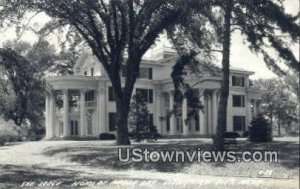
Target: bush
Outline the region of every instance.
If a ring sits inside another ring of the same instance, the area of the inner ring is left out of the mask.
[[[253,118],[252,122],[249,124],[251,125],[249,128],[249,137],[250,141],[255,142],[268,142],[272,141],[272,129],[267,119],[265,119],[263,115],[258,115],[257,117]]]
[[[7,142],[12,142],[17,141],[18,137],[18,127],[11,121],[6,121],[1,118],[0,119],[0,146],[2,146]]]
[[[6,139],[2,136],[0,136],[0,146],[4,146],[6,141]]]
[[[102,133],[99,135],[99,139],[102,140],[112,140],[116,139],[115,135],[110,133]]]
[[[248,137],[249,135],[249,131],[245,131],[243,134],[243,137]]]
[[[241,136],[236,132],[225,132],[223,136],[225,137],[223,138],[237,138]]]

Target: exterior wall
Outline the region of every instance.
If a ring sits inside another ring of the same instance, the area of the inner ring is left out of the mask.
[[[94,105],[92,117],[92,136],[97,136],[101,133],[105,132],[109,132],[109,112],[116,112],[116,103],[109,101],[109,91],[108,89],[111,85],[100,63],[95,60],[96,57],[86,56],[86,58],[81,58],[75,66],[76,76],[71,76],[51,78],[47,80],[54,90],[63,90],[67,89],[78,90],[94,90]],[[175,129],[175,134],[171,130],[167,131],[167,114],[170,104],[170,97],[165,97],[171,94],[174,89],[172,81],[170,77],[172,67],[175,63],[175,58],[170,57],[168,60],[148,61],[142,62],[142,67],[152,67],[153,80],[143,79],[138,79],[134,88],[133,94],[135,94],[136,88],[144,88],[153,90],[153,103],[148,104],[149,111],[153,116],[153,122],[159,132],[163,135],[182,135],[184,128],[183,116],[174,117]],[[206,91],[204,96],[198,98],[204,99],[204,113],[199,113],[203,118],[199,117],[200,131],[195,131],[195,120],[191,120],[189,130],[184,130],[189,135],[213,135],[216,131],[216,123],[219,98],[220,83],[221,77],[212,77],[206,73],[200,79],[191,78],[187,75],[186,79],[199,91]],[[230,79],[230,89],[228,101],[227,118],[227,131],[233,131],[233,116],[246,116],[246,127],[252,118],[251,103],[251,99],[261,99],[261,92],[249,88],[249,83],[248,78],[251,72],[237,70],[233,70]],[[58,137],[62,134],[59,127],[63,126],[64,115],[63,111],[56,112],[55,121],[51,116],[51,105],[48,105],[47,122],[47,129],[54,127],[54,136]],[[245,107],[232,107],[232,95],[245,95]],[[232,75],[245,77],[245,87],[232,87]],[[69,122],[72,120],[77,120],[80,128],[80,107],[75,112],[67,114],[69,118]],[[94,77],[83,77],[85,71],[90,75],[89,71],[92,66],[94,69]],[[186,112],[180,103],[178,109],[179,111]],[[85,116],[85,133],[88,123]],[[89,108],[86,106],[84,115]],[[46,133],[52,133],[50,131]]]

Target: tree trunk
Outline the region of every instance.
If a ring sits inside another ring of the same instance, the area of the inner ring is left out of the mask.
[[[278,117],[278,136],[281,136],[281,121]]]
[[[273,127],[273,110],[271,110],[269,114],[270,116],[270,125],[272,129]]]
[[[139,107],[137,103],[136,105],[136,120],[137,118],[136,127],[136,141],[139,142],[140,142],[140,132],[139,134],[140,127],[140,123],[139,120],[140,122],[139,118],[140,114],[139,116],[140,111],[139,113]]]
[[[117,145],[130,145],[130,143],[128,133],[128,126],[127,128],[128,122],[129,106],[130,102],[130,98],[123,98],[117,97],[116,101],[117,115],[117,139],[116,141]]]
[[[227,107],[229,92],[229,83],[230,67],[229,69],[230,63],[230,44],[231,30],[230,32],[231,27],[230,25],[231,21],[232,1],[233,0],[226,0],[225,5],[225,18],[224,27],[223,44],[222,73],[222,77],[220,97],[219,107],[218,111],[217,130],[214,142],[214,144],[217,150],[224,150],[224,140],[223,136],[227,126]]]

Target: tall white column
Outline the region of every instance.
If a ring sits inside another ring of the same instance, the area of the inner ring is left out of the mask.
[[[50,118],[50,110],[49,112],[50,105],[50,101],[49,97],[50,99],[48,92],[45,96],[45,137],[46,139],[50,138],[49,131],[50,133],[50,126],[49,122]]]
[[[161,123],[160,117],[162,114],[161,115],[162,102],[161,97],[162,99],[162,93],[161,95],[162,91],[160,90],[156,90],[155,95],[156,95],[156,99],[155,101],[156,105],[155,110],[155,117],[156,123],[155,125],[157,129],[158,133],[163,134],[162,124]]]
[[[257,111],[256,109],[257,112],[255,113],[259,114],[261,110],[261,100],[257,100]]]
[[[53,91],[51,91],[49,95],[49,111],[48,116],[49,114],[49,122],[48,120],[49,128],[49,138],[51,138],[55,136],[56,120],[56,105],[55,96]]]
[[[97,105],[99,109],[99,115],[98,113],[99,121],[99,126],[98,124],[99,129],[99,133],[109,132],[108,131],[108,127],[106,127],[106,99],[105,86],[101,86],[101,87],[98,91],[98,100]]]
[[[247,114],[246,119],[246,123],[247,125],[251,123],[252,119],[251,104],[251,100],[247,94],[246,103],[245,101],[246,108],[245,106],[246,110],[246,116]],[[247,126],[246,129],[247,131]]]
[[[199,127],[200,127],[199,129],[200,135],[205,135],[205,121],[204,123],[205,115],[205,105],[204,92],[203,90],[199,90],[199,100],[203,106],[204,106],[202,110],[199,110]]]
[[[216,133],[217,123],[217,111],[218,113],[217,104],[218,104],[217,101],[217,90],[214,90],[212,96],[212,134],[215,134]]]
[[[212,99],[211,95],[209,95],[207,101],[208,101],[207,104],[208,104],[207,107],[207,111],[208,113],[207,118],[207,132],[210,136],[212,133],[212,124],[213,126],[212,121]]]
[[[257,113],[257,104],[255,99],[253,99],[253,117],[256,117]]]
[[[188,135],[189,133],[189,125],[187,123],[187,115],[188,111],[187,109],[188,107],[187,102],[187,98],[185,97],[183,98],[182,107],[182,121],[183,131],[183,135]]]
[[[85,107],[85,95],[86,91],[85,89],[81,89],[80,92],[80,125],[79,130],[80,136],[85,136],[87,132],[85,131],[87,130],[85,122],[86,122]]]
[[[69,105],[68,90],[63,90],[63,128],[64,126],[63,132],[63,136],[65,137],[70,135],[69,128]]]
[[[53,103],[52,107],[53,105],[52,114],[52,135],[53,137],[58,136],[56,132],[57,132],[58,128],[57,122],[56,111],[56,96],[57,95],[53,94],[53,98],[52,105]]]
[[[99,136],[100,130],[101,119],[100,118],[100,90],[99,88],[95,91],[96,93],[96,128],[95,133],[93,130],[93,134]]]
[[[170,124],[170,135],[175,135],[176,133],[175,117],[176,116],[172,113],[169,119],[171,120],[169,120]],[[169,97],[169,110],[172,111],[174,110],[174,96],[173,92],[170,92],[169,95],[170,99]]]

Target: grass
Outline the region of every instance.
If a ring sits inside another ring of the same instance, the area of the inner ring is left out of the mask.
[[[276,150],[279,154],[279,162],[275,163],[267,163],[263,162],[257,163],[200,163],[196,161],[183,163],[167,162],[148,163],[144,162],[136,163],[131,161],[125,163],[118,160],[118,148],[112,141],[51,141],[24,143],[19,143],[9,146],[0,147],[0,156],[5,155],[5,158],[0,159],[0,183],[7,188],[13,188],[19,186],[25,181],[33,180],[39,182],[53,180],[59,180],[63,182],[65,188],[72,188],[73,181],[88,181],[96,183],[100,180],[111,184],[100,187],[125,188],[128,184],[129,188],[139,188],[142,183],[147,183],[147,181],[154,181],[148,188],[153,188],[153,184],[157,188],[167,183],[167,188],[198,188],[199,184],[206,188],[213,188],[217,186],[220,188],[292,188],[298,185],[299,179],[299,141],[294,139],[276,140],[270,143],[252,143],[245,141],[240,141],[238,146],[233,146],[232,150],[236,151],[251,150]],[[169,139],[151,143],[133,143],[130,148],[137,147],[151,151],[181,150],[186,151],[197,150],[199,147],[202,151],[213,149],[210,139]],[[92,185],[76,185],[76,188],[84,188],[97,187]],[[121,184],[122,187],[115,185],[111,185],[116,182]],[[137,185],[133,184],[136,182],[140,183]],[[240,182],[244,180],[244,184]]]

